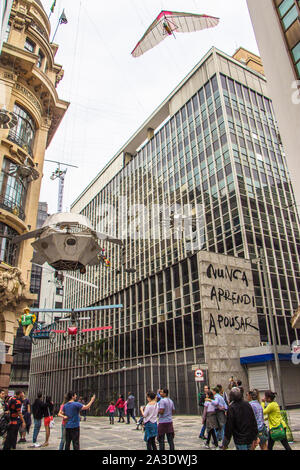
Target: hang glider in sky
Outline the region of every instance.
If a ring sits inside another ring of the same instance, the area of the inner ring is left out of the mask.
[[[167,37],[173,35],[175,38],[175,33],[194,32],[205,29],[216,27],[220,20],[218,18],[201,14],[165,11],[163,9],[147,30],[132,52],[133,57],[138,57],[157,45]]]

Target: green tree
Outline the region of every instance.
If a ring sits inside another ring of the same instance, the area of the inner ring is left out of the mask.
[[[81,359],[86,360],[87,365],[94,366],[100,372],[106,368],[103,365],[104,362],[108,363],[116,359],[114,353],[111,349],[104,348],[107,343],[107,338],[103,338],[81,346],[77,350],[77,354]],[[103,351],[101,355],[102,344],[103,346]]]

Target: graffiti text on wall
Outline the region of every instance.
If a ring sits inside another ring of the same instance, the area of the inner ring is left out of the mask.
[[[213,286],[211,290],[210,298],[212,301],[216,299],[218,310],[222,309],[220,303],[225,302],[229,302],[233,305],[251,305],[255,308],[255,298],[245,293],[240,294],[235,291],[231,291],[228,289],[224,289],[220,287]],[[248,289],[249,283],[246,272],[239,269],[229,269],[228,267],[222,268],[215,268],[211,263],[207,269],[207,277],[210,279],[224,279],[230,281],[230,282],[239,281]]]
[[[238,331],[247,332],[248,329],[251,328],[257,331],[260,331],[257,327],[252,324],[252,319],[249,317],[244,318],[239,316],[231,317],[218,314],[216,320],[212,314],[210,315],[209,333],[214,332],[216,337],[218,336],[217,327],[220,329],[225,328],[229,328]]]

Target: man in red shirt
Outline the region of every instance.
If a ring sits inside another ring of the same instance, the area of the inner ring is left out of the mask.
[[[22,406],[22,400],[24,396],[23,392],[17,391],[14,397],[10,397],[8,404],[8,410],[10,418],[10,422],[9,425],[6,439],[2,450],[7,450],[16,449],[17,440],[19,427],[20,427],[20,421],[22,422],[22,426],[25,430],[26,426],[21,410]]]

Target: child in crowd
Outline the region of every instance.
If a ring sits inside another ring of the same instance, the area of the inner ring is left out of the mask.
[[[106,411],[106,413],[109,413],[109,416],[110,424],[114,424],[114,419],[116,407],[114,402],[112,401],[111,401],[109,406],[108,407]]]

